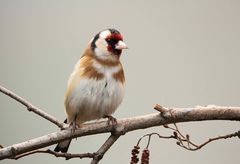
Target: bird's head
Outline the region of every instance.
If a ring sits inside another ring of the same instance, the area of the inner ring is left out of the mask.
[[[127,46],[123,41],[123,37],[120,33],[120,32],[114,29],[107,29],[98,33],[91,41],[91,47],[93,51],[97,58],[98,58],[101,60],[106,60],[115,61],[119,60],[120,57],[123,49],[127,49],[128,48]]]

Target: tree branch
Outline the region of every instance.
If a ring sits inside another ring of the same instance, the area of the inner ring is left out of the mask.
[[[111,135],[106,141],[95,154],[92,161],[91,160],[91,164],[96,164],[101,160],[104,155],[108,150],[115,142],[120,136],[121,135],[112,134]]]
[[[239,132],[225,136],[221,136],[217,138],[213,138],[199,146],[195,144],[189,140],[189,135],[183,136],[185,135],[181,134],[176,125],[177,122],[199,121],[208,120],[231,120],[240,121],[240,107],[222,107],[213,105],[204,107],[200,106],[193,108],[165,108],[157,104],[154,108],[161,113],[152,114],[123,119],[119,119],[116,125],[110,125],[108,121],[104,120],[101,120],[90,123],[83,124],[82,126],[73,133],[72,133],[71,129],[67,128],[66,129],[67,125],[59,121],[54,117],[34,106],[30,103],[14,93],[1,86],[0,87],[0,92],[5,94],[17,101],[26,106],[29,111],[32,111],[42,117],[55,124],[63,130],[46,135],[23,142],[6,147],[0,146],[0,160],[9,158],[14,159],[18,159],[23,157],[29,155],[37,153],[46,153],[51,154],[57,157],[65,157],[66,159],[75,158],[93,158],[92,163],[98,163],[102,158],[106,152],[114,143],[120,136],[128,132],[140,129],[150,128],[151,127],[164,125],[166,127],[173,130],[177,134],[170,137],[178,140],[180,146],[189,149],[199,149],[209,143],[220,138],[228,138],[234,136],[238,136],[239,138],[240,133]],[[69,153],[58,153],[51,150],[38,150],[41,148],[49,146],[57,143],[64,140],[79,137],[96,134],[105,133],[109,132],[113,133],[111,135],[96,153],[71,154]],[[174,123],[175,128],[171,128],[165,125]],[[148,157],[149,153],[148,150],[144,150],[145,152],[144,156]],[[187,146],[184,145],[183,142],[187,142]],[[191,148],[190,145],[195,146],[195,148]],[[148,160],[148,158],[143,158],[143,160]],[[149,141],[150,143],[151,134],[149,137]]]
[[[81,128],[76,130],[74,134],[72,134],[71,130],[67,129],[57,132],[56,132],[43,136],[10,146],[0,149],[0,159],[13,158],[17,155],[48,146],[52,145],[64,140],[89,135],[111,132],[115,132],[117,134],[124,134],[128,132],[140,129],[150,128],[151,127],[180,122],[196,121],[211,120],[231,120],[240,121],[240,107],[223,107],[213,106],[201,107],[199,106],[195,108],[170,108],[172,109],[164,108],[166,109],[165,113],[160,114],[158,113],[128,118],[118,120],[116,127],[108,124],[108,121],[104,120],[97,121],[92,123],[83,124]]]
[[[54,155],[56,157],[62,157],[66,159],[67,160],[74,158],[81,158],[79,159],[86,158],[91,158],[93,159],[91,163],[92,164],[96,164],[101,160],[104,155],[108,150],[115,142],[120,136],[119,134],[111,134],[111,135],[106,141],[99,149],[96,153],[86,153],[78,154],[66,153],[56,152],[49,149],[45,150],[35,150],[18,155],[13,158],[14,159],[16,160],[24,157],[30,155],[38,153],[42,153]]]
[[[94,158],[95,154],[93,153],[88,153],[76,154],[66,153],[56,152],[49,149],[45,150],[35,150],[25,153],[15,156],[13,159],[17,160],[26,156],[38,153],[50,154],[55,156],[56,157],[62,157],[66,159],[67,160],[71,159],[72,158],[81,158],[79,159],[86,158]]]
[[[9,90],[0,85],[0,92],[1,92],[17,101],[23,105],[26,106],[28,111],[33,112],[42,117],[58,126],[60,128],[64,128],[64,126],[65,124],[58,120],[54,117],[47,113],[36,107],[26,100]]]

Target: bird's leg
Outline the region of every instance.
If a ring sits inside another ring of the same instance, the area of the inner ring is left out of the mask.
[[[114,127],[117,123],[117,119],[114,117],[110,115],[106,115],[103,117],[108,119],[108,124],[110,125],[111,123]]]
[[[75,133],[76,128],[76,124],[75,120],[74,120],[71,125],[71,130],[72,134]]]
[[[76,129],[79,127],[77,123],[76,124],[77,115],[75,115],[73,122],[69,125],[71,125],[71,130],[72,134],[74,134]]]

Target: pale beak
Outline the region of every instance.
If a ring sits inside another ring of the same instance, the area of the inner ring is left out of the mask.
[[[122,41],[121,40],[119,41],[118,42],[115,46],[115,49],[121,50],[124,49],[128,49],[127,45]]]

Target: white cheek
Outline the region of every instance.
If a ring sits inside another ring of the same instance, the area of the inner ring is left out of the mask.
[[[106,41],[101,39],[98,39],[95,44],[96,44],[96,47],[94,51],[95,51],[96,56],[97,56],[102,59],[107,59],[110,54],[108,51],[107,46],[108,46]]]
[[[96,49],[98,49],[102,51],[103,52],[108,52],[107,47],[108,45],[106,41],[105,42],[105,38],[104,40],[102,39],[98,39],[95,44],[96,44]]]

